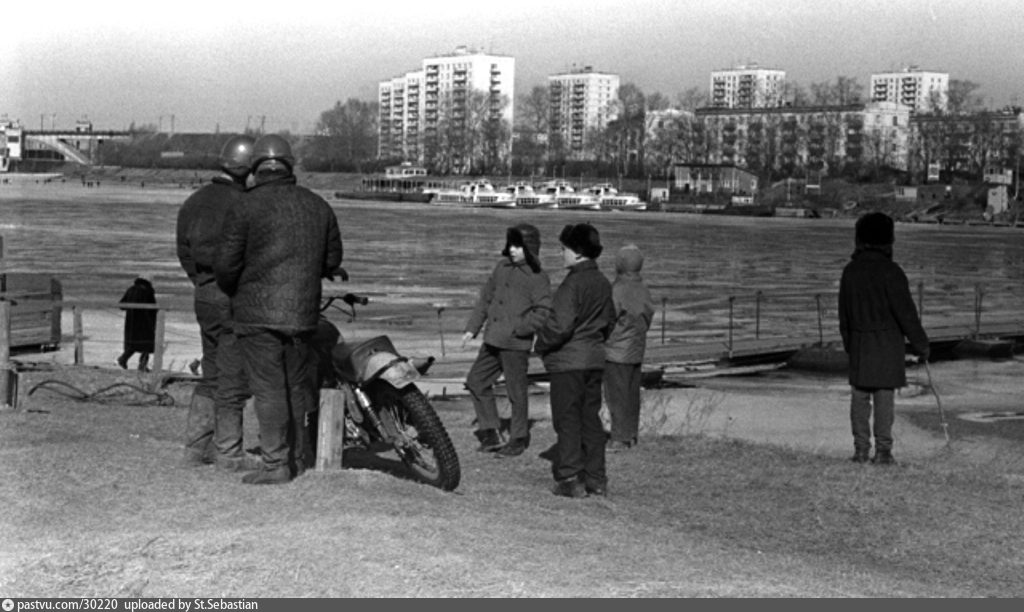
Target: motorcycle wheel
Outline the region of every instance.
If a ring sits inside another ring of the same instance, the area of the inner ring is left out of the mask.
[[[410,385],[400,391],[382,383],[373,395],[377,404],[381,420],[390,421],[401,438],[393,445],[403,463],[411,470],[418,480],[446,491],[452,491],[459,485],[461,477],[458,456],[444,426],[427,399],[415,385]]]

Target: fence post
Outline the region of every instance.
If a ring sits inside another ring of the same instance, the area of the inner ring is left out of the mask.
[[[975,339],[980,335],[981,315],[982,310],[983,292],[981,284],[977,284],[975,287],[975,333],[974,335]]]
[[[735,296],[731,296],[728,298],[729,308],[729,317],[728,340],[728,347],[729,357],[732,358],[733,348],[733,316]]]
[[[818,327],[819,335],[819,346],[823,346],[823,332],[822,317],[821,294],[819,293],[815,295],[817,314]]]
[[[82,314],[78,306],[72,306],[73,326],[74,352],[74,365],[84,365],[84,341],[82,321]]]
[[[923,312],[924,314],[923,305],[924,285],[924,281],[919,281],[918,286],[918,300],[919,318],[923,319]]]
[[[8,408],[14,405],[13,401],[9,402],[11,375],[12,370],[10,360],[10,333],[11,329],[10,322],[10,303],[6,299],[0,298],[0,407]]]
[[[663,297],[662,300],[661,333],[661,343],[664,345],[666,342],[666,310],[667,298]]]
[[[760,325],[760,319],[761,301],[763,296],[763,292],[761,290],[757,290],[755,298],[756,298],[755,315],[755,339],[759,339]]]
[[[438,329],[440,338],[442,358],[446,355],[444,333],[443,329],[442,314],[444,310],[444,306],[437,306]]]
[[[165,312],[162,310],[157,310],[156,317],[155,339],[153,367],[153,373],[158,375],[162,368],[163,355],[165,347]]]

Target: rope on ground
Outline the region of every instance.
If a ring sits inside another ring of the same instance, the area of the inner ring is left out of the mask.
[[[173,406],[175,402],[171,395],[162,391],[153,391],[132,383],[119,382],[106,386],[91,393],[87,393],[76,387],[66,382],[54,379],[48,379],[38,383],[29,390],[27,395],[30,396],[41,388],[55,392],[78,401],[87,401],[100,402],[104,401],[103,395],[117,388],[125,387],[145,395],[151,396],[151,403],[162,406]]]

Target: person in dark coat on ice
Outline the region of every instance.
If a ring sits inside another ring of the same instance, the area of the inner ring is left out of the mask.
[[[123,353],[116,359],[118,364],[122,369],[127,369],[129,360],[135,353],[139,353],[138,367],[139,371],[148,371],[149,356],[154,352],[157,309],[128,308],[122,307],[125,313]],[[119,303],[126,304],[156,304],[155,292],[153,286],[147,279],[140,277],[135,279],[132,286],[127,289]]]
[[[895,389],[906,385],[905,363],[906,343],[926,362],[929,356],[929,341],[920,321],[904,271],[893,259],[894,221],[882,212],[867,213],[857,221],[855,228],[855,250],[841,277],[838,304],[839,323],[844,349],[849,358],[849,382],[851,386],[851,405],[850,414],[855,451],[852,461],[859,463],[871,462],[885,465],[895,463],[892,452]],[[874,434],[875,455],[869,459],[872,433]]]

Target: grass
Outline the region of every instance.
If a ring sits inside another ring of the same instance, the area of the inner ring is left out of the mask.
[[[714,409],[713,395],[691,407],[673,407],[647,397],[640,445],[632,451],[608,455],[609,497],[568,500],[550,495],[550,465],[536,455],[555,440],[547,419],[536,423],[529,452],[508,461],[474,451],[471,405],[464,399],[434,402],[463,460],[463,483],[453,495],[358,465],[337,472],[311,473],[284,487],[250,487],[213,468],[178,468],[186,403],[167,406],[77,402],[54,394],[46,399],[44,412],[0,412],[0,456],[6,477],[0,480],[4,510],[0,523],[0,593],[20,597],[88,596],[411,597],[704,597],[1024,596],[1024,519],[1019,511],[1024,483],[1018,478],[950,460],[920,465],[860,466],[803,452],[701,436],[701,416]],[[678,409],[693,412],[686,432],[658,432],[658,413]]]

